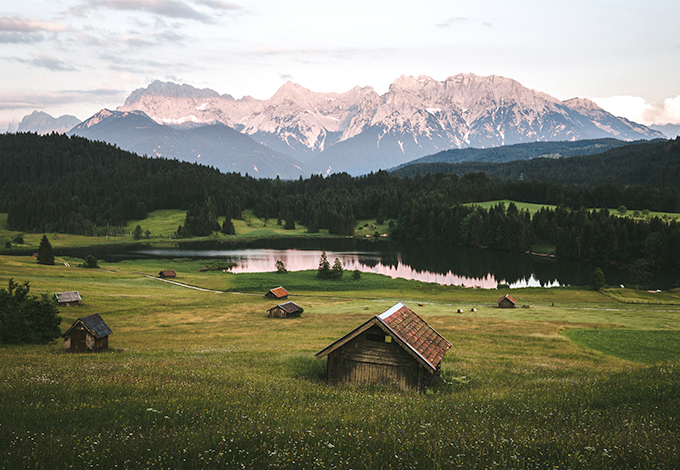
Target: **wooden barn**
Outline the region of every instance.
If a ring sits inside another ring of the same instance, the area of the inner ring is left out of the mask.
[[[165,279],[166,278],[175,278],[176,276],[176,272],[173,270],[162,270],[161,272],[160,270],[158,277]]]
[[[275,288],[268,291],[264,296],[264,297],[268,299],[279,300],[286,300],[289,294],[289,293],[284,287],[280,286],[280,287]]]
[[[63,337],[65,338],[64,345],[64,350],[77,352],[84,351],[90,352],[108,348],[108,336],[113,333],[98,313],[77,319],[71,327],[64,333]]]
[[[404,304],[400,302],[381,314],[374,317],[317,353],[315,356],[318,360],[328,355],[327,378],[329,384],[377,384],[390,385],[406,391],[421,391],[439,376],[441,361],[444,355],[452,345],[442,336]]]
[[[54,294],[54,297],[57,302],[59,306],[77,306],[82,299],[78,291],[70,291],[68,292],[59,292]]]
[[[499,299],[498,303],[498,307],[501,308],[515,308],[516,301],[509,295],[505,295],[503,298]]]
[[[268,310],[270,318],[287,318],[298,317],[302,314],[304,310],[292,301],[282,304],[280,304]]]

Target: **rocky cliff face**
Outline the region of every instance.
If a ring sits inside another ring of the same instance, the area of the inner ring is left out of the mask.
[[[189,127],[220,122],[232,127],[270,148],[306,162],[313,170],[321,172],[346,171],[356,174],[395,166],[422,156],[453,148],[486,148],[525,142],[572,140],[612,137],[623,140],[662,138],[661,133],[612,115],[587,100],[577,98],[563,102],[544,93],[529,89],[512,79],[496,76],[483,77],[472,74],[459,74],[440,81],[427,77],[399,77],[382,97],[369,87],[356,87],[344,93],[317,93],[288,81],[269,100],[258,100],[248,97],[237,100],[210,90],[199,90],[187,85],[156,82],[131,94],[119,111],[141,110],[158,123]]]
[[[29,115],[24,116],[17,129],[18,132],[35,132],[39,134],[48,134],[53,132],[60,133],[65,133],[75,126],[79,124],[80,120],[71,115],[64,115],[54,119],[50,114],[40,111],[34,111]]]

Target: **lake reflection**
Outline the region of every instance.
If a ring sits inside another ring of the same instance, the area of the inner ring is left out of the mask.
[[[499,282],[507,283],[514,288],[519,287],[536,286],[551,287],[561,285],[556,279],[542,282],[531,273],[510,280],[497,277],[488,271],[476,277],[462,274],[451,267],[435,269],[430,264],[430,269],[424,269],[402,260],[402,252],[348,251],[325,251],[329,262],[333,264],[335,258],[339,259],[345,270],[357,270],[385,275],[395,278],[402,278],[446,285],[456,285],[468,287],[477,287],[489,289],[496,288]],[[287,270],[292,271],[309,270],[318,268],[322,250],[304,249],[245,248],[228,250],[222,249],[150,249],[137,251],[138,254],[161,258],[214,258],[235,263],[232,273],[245,273],[275,271],[275,263],[279,260],[283,262]],[[444,255],[440,250],[439,255]]]

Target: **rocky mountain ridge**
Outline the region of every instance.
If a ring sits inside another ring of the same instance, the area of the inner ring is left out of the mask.
[[[30,114],[23,117],[17,128],[17,132],[35,132],[39,134],[48,134],[52,132],[61,133],[65,133],[75,126],[79,124],[80,120],[74,116],[70,115],[63,115],[56,118],[45,112],[36,110]]]
[[[141,111],[130,111],[126,112],[103,109],[87,120],[70,130],[67,134],[80,136],[92,140],[105,141],[141,155],[169,158],[212,166],[225,173],[232,172],[251,175],[260,178],[273,178],[294,179],[301,176],[307,177],[313,172],[303,164],[288,156],[274,151],[256,142],[252,138],[221,123],[210,124],[189,128],[175,128],[157,123]]]
[[[356,87],[344,93],[318,93],[291,82],[286,83],[268,100],[259,100],[249,97],[238,99],[206,89],[157,81],[145,88],[134,91],[118,111],[141,110],[158,123],[181,127],[191,127],[220,122],[234,128],[273,150],[290,155],[322,173],[345,171],[356,174],[392,167],[420,157],[453,148],[484,148],[538,141],[564,141],[613,137],[623,140],[664,138],[660,132],[612,115],[585,98],[577,98],[563,102],[549,95],[525,87],[515,80],[495,75],[484,77],[473,74],[459,74],[440,81],[424,76],[414,77],[402,76],[394,81],[387,93],[380,95],[370,87]]]

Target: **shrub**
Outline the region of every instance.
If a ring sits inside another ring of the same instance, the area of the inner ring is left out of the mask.
[[[286,269],[284,264],[281,260],[277,260],[275,264],[276,270],[277,268],[277,273],[282,274],[287,273],[287,269]]]
[[[98,262],[97,258],[92,255],[88,255],[86,258],[84,266],[86,268],[90,268],[90,269],[94,268],[98,268]]]
[[[45,293],[40,298],[28,295],[30,290],[28,280],[22,285],[15,283],[13,279],[9,279],[8,289],[0,289],[0,344],[18,344],[23,343],[46,344],[60,337],[61,333],[59,326],[61,322],[58,309]]]
[[[599,291],[606,283],[605,275],[599,267],[594,269],[591,276],[591,285],[595,291]]]

